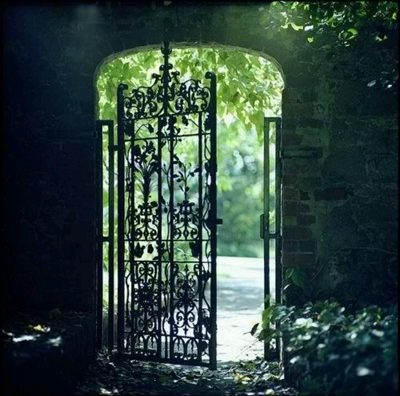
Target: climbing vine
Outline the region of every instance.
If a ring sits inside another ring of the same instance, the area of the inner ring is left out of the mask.
[[[386,90],[395,90],[398,79],[398,69],[393,60],[397,59],[398,23],[398,2],[382,1],[377,2],[363,1],[341,2],[337,1],[305,2],[296,2],[274,1],[267,6],[259,7],[259,23],[266,28],[266,36],[270,38],[279,33],[295,31],[299,38],[315,50],[325,54],[329,61],[339,54],[343,54],[350,50],[353,52],[362,47],[375,52],[381,59],[375,67],[378,67],[366,82],[369,87],[380,87]],[[368,61],[360,54],[361,65]],[[354,63],[353,67],[360,66]]]

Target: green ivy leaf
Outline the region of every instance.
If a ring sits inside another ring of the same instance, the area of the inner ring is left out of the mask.
[[[294,269],[291,278],[293,282],[293,283],[299,287],[304,290],[307,286],[307,281],[308,279],[306,274],[304,271],[296,269]]]
[[[303,30],[304,27],[300,25],[295,24],[294,22],[290,22],[290,26],[296,31]]]
[[[292,277],[293,273],[295,270],[294,268],[287,268],[285,272],[285,280],[289,280]]]

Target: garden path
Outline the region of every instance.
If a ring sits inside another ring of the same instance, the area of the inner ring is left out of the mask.
[[[218,257],[217,324],[218,328],[217,343],[217,352],[218,370],[214,371],[205,368],[133,361],[134,360],[116,360],[105,351],[101,352],[90,368],[86,377],[76,388],[75,396],[102,395],[111,395],[164,396],[171,395],[193,396],[197,395],[208,396],[261,395],[294,396],[298,394],[295,390],[286,386],[282,378],[278,362],[267,362],[255,357],[263,355],[263,344],[250,335],[251,327],[260,320],[263,307],[263,260],[255,258]]]
[[[263,344],[257,341],[250,333],[252,326],[260,321],[263,307],[264,287],[263,259],[242,257],[227,257],[219,256],[217,260],[218,275],[217,290],[217,358],[219,364],[241,360],[253,360],[258,356],[263,356]],[[273,271],[270,276],[275,276]]]

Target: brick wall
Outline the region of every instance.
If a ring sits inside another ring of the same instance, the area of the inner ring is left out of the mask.
[[[94,120],[94,74],[97,66],[111,54],[140,46],[161,44],[166,19],[173,26],[169,34],[172,42],[216,43],[256,50],[274,58],[282,68],[286,82],[283,99],[283,146],[289,149],[305,147],[318,148],[322,156],[313,159],[285,158],[283,168],[283,267],[304,269],[311,282],[307,294],[318,297],[337,293],[337,286],[354,278],[351,266],[339,273],[333,257],[344,248],[377,248],[392,251],[397,245],[397,91],[368,90],[365,80],[343,73],[342,61],[350,62],[364,53],[363,72],[368,77],[368,65],[377,63],[377,55],[362,47],[355,54],[349,52],[327,62],[326,54],[315,51],[292,31],[269,35],[259,22],[259,6],[219,5],[169,5],[150,2],[129,7],[116,5],[22,6],[7,7],[5,15],[5,127],[3,151],[5,277],[4,292],[8,303],[16,307],[80,309],[92,311],[94,307],[96,268],[94,257],[94,221],[95,199],[93,124]],[[294,285],[288,292],[288,303],[295,303],[304,299],[304,291]]]
[[[397,94],[397,90],[372,89],[367,85],[375,76],[379,76],[376,67],[382,57],[380,50],[392,52],[384,47],[374,52],[368,42],[360,42],[350,51],[337,51],[334,57],[330,54],[314,54],[306,63],[299,62],[287,79],[293,83],[284,91],[283,106],[283,146],[287,148],[293,147],[297,150],[317,149],[319,155],[315,158],[288,158],[283,160],[283,267],[304,271],[307,281],[304,289],[293,286],[287,290],[288,302],[301,303],[307,300],[334,297],[345,302],[357,302],[383,304],[395,301],[397,293],[397,225],[398,211],[396,201],[398,196],[396,179],[397,171]],[[398,59],[392,53],[391,64],[395,67]],[[305,70],[310,77],[302,79]],[[380,66],[386,69],[390,62]],[[389,45],[397,46],[397,41]]]

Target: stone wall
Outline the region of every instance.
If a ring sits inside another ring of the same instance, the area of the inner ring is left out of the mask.
[[[299,303],[305,299],[332,295],[342,298],[340,293],[355,282],[361,283],[359,294],[348,295],[347,300],[357,299],[374,276],[356,277],[362,267],[374,275],[382,250],[395,251],[397,243],[397,91],[366,87],[369,79],[374,73],[379,56],[367,47],[345,52],[329,60],[327,54],[316,51],[293,31],[266,33],[265,27],[259,24],[260,12],[258,5],[164,5],[156,1],[130,7],[118,5],[8,6],[5,13],[4,69],[5,81],[5,127],[3,152],[5,271],[5,295],[8,306],[20,309],[58,308],[93,311],[95,306],[96,271],[95,254],[95,193],[96,185],[94,163],[94,74],[97,66],[110,54],[145,45],[159,45],[164,37],[165,26],[169,26],[169,39],[173,42],[219,43],[258,51],[274,58],[282,68],[286,84],[283,99],[283,148],[290,150],[307,147],[318,148],[319,158],[285,158],[283,168],[283,267],[303,270],[307,280],[304,290],[293,284],[287,291],[287,303]],[[393,280],[393,276],[383,276],[385,282]],[[351,259],[363,255],[358,264]],[[397,48],[397,42],[387,44]],[[386,283],[378,290],[386,290]]]

